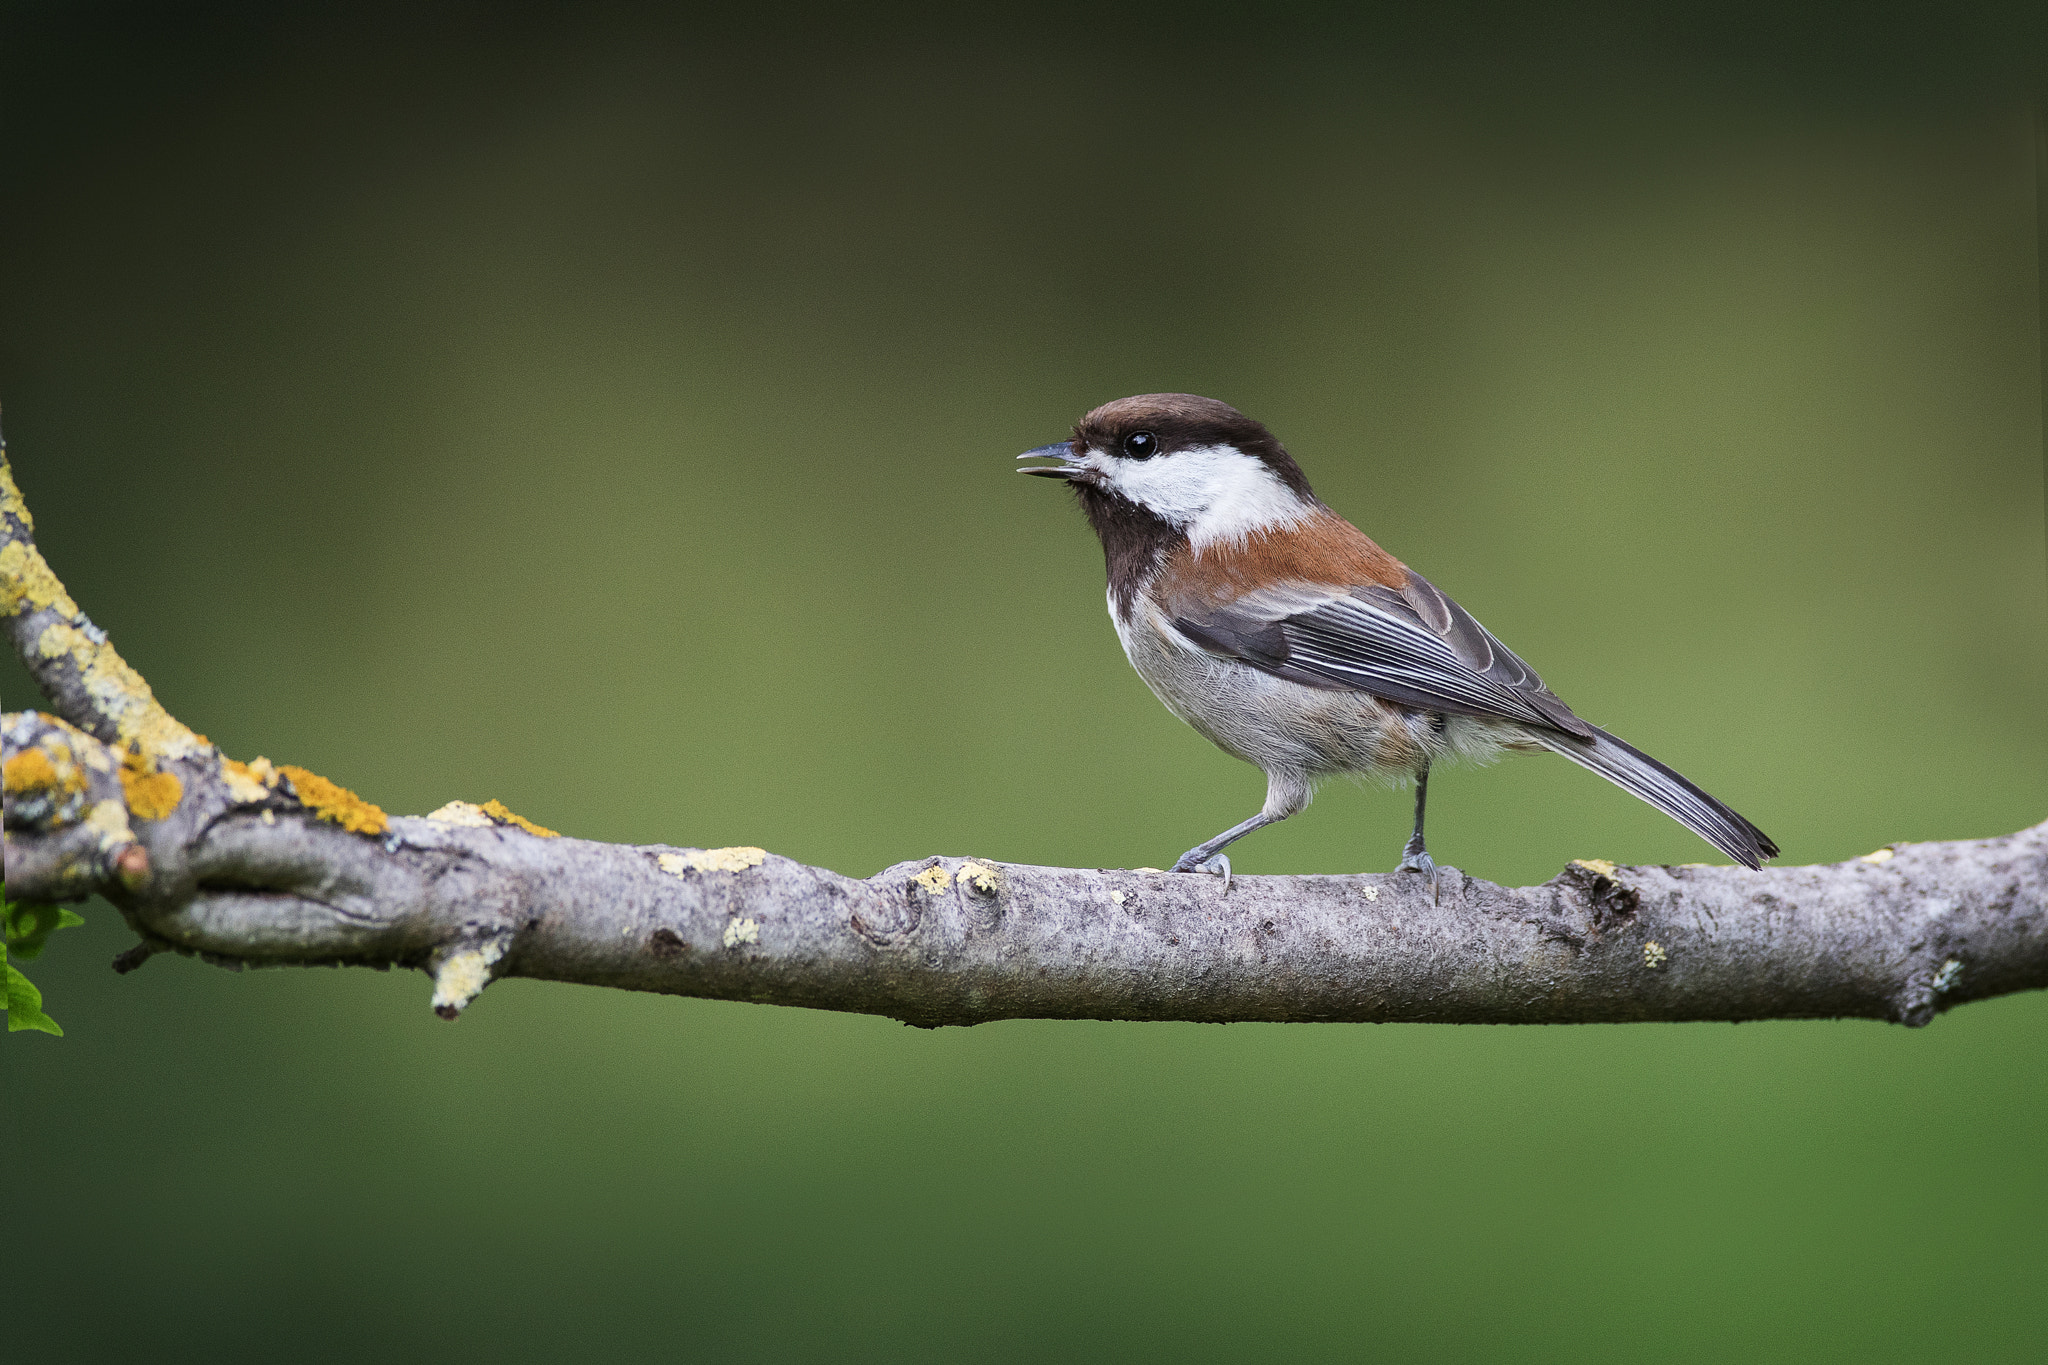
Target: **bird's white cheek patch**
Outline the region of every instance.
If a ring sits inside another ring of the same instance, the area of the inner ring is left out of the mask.
[[[1102,459],[1107,480],[1115,491],[1186,531],[1192,547],[1198,550],[1215,542],[1241,539],[1254,532],[1295,525],[1314,511],[1260,460],[1228,445],[1192,448],[1144,461]]]

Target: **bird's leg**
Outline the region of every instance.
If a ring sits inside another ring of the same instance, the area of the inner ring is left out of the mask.
[[[1404,848],[1403,857],[1396,870],[1426,873],[1429,877],[1433,903],[1440,901],[1437,867],[1427,851],[1424,834],[1424,821],[1429,767],[1425,766],[1416,774],[1416,794],[1414,831]]]
[[[1231,883],[1231,867],[1229,858],[1220,851],[1246,834],[1284,818],[1285,814],[1273,814],[1262,811],[1187,852],[1176,861],[1171,870],[1175,872],[1206,872],[1221,875],[1224,879],[1224,888],[1227,894]]]
[[[1207,872],[1223,876],[1226,894],[1231,884],[1231,861],[1220,851],[1238,839],[1262,827],[1282,820],[1306,808],[1312,795],[1313,783],[1307,774],[1289,769],[1268,770],[1267,798],[1260,812],[1182,855],[1172,867],[1174,872]]]

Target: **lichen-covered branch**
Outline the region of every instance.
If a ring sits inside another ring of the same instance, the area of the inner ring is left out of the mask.
[[[79,608],[33,544],[33,522],[13,478],[4,443],[0,441],[0,618],[14,649],[56,711],[98,739],[155,759],[186,758],[210,747],[165,711],[140,675],[119,656],[104,633]]]
[[[610,845],[557,836],[493,804],[452,803],[426,817],[394,817],[304,768],[233,760],[168,716],[44,565],[0,448],[0,613],[55,712],[0,716],[7,884],[13,899],[72,900],[97,892],[118,906],[142,941],[115,964],[125,970],[166,949],[229,965],[347,964],[418,967],[434,975],[433,1008],[452,1019],[492,980],[509,976],[881,1014],[929,1026],[1011,1018],[1567,1022],[1862,1016],[1917,1025],[1963,1001],[2048,985],[2048,824],[1988,840],[1896,846],[1843,864],[1792,868],[1624,867],[1580,861],[1540,887],[1505,888],[1446,871],[1440,902],[1409,875],[1245,877],[1027,867],[969,858],[925,858],[860,881],[751,849]]]

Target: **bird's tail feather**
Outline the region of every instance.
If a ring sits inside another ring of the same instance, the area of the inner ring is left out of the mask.
[[[1775,843],[1751,822],[1672,769],[1597,727],[1591,727],[1594,737],[1589,741],[1559,732],[1532,732],[1531,736],[1552,750],[1610,781],[1674,818],[1730,857],[1753,869],[1780,853]]]

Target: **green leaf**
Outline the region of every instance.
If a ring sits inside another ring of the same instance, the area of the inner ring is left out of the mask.
[[[41,1008],[42,999],[40,991],[21,973],[10,964],[4,962],[4,949],[0,949],[0,971],[4,971],[7,1005],[7,1031],[38,1030],[61,1037],[63,1030]]]
[[[9,961],[10,957],[27,960],[40,954],[53,931],[85,923],[82,917],[67,909],[53,905],[15,904],[4,899],[4,883],[0,883],[0,923],[4,923],[4,936],[0,936],[0,976],[4,976],[9,1032],[37,1030],[61,1037],[63,1030],[42,1009],[42,993]]]
[[[84,924],[83,918],[67,909],[52,905],[24,905],[7,903],[5,908],[6,928],[6,946],[11,956],[24,960],[32,960],[42,952],[51,933],[60,928]]]

